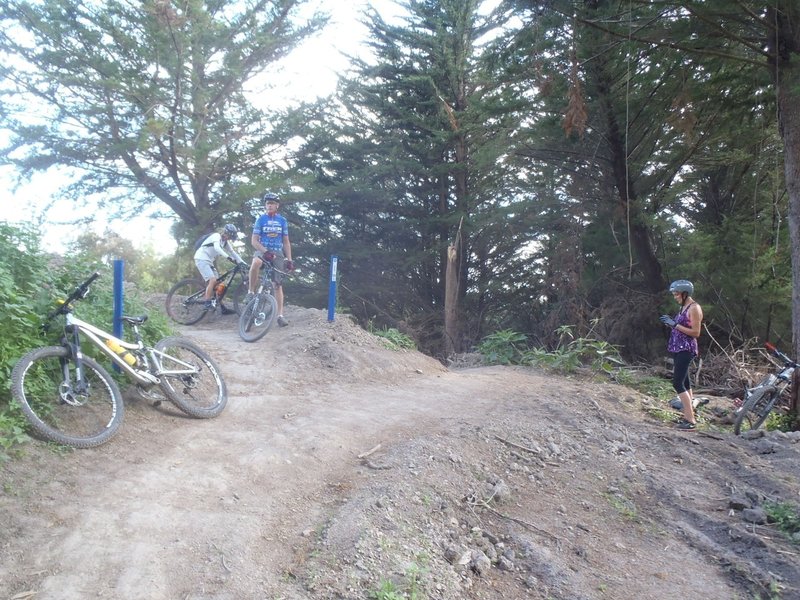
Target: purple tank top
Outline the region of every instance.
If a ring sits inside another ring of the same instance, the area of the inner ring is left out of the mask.
[[[680,331],[676,327],[672,329],[668,344],[668,351],[673,352],[690,351],[694,356],[698,356],[698,348],[697,339],[686,334]],[[688,311],[691,305],[683,311],[678,313],[675,318],[676,324],[691,328],[691,322]]]

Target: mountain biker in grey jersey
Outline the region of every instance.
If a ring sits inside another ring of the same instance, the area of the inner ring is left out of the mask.
[[[198,270],[203,277],[207,284],[204,296],[206,310],[214,308],[214,291],[218,281],[218,273],[214,265],[215,260],[219,255],[236,264],[247,264],[232,247],[231,240],[236,239],[239,230],[232,224],[226,224],[221,231],[210,234],[194,254],[194,259]],[[220,308],[223,314],[229,314],[235,312],[221,304]]]

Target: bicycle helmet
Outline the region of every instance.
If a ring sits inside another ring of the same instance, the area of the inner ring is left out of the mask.
[[[229,224],[231,223],[225,225],[223,229],[223,233],[227,235],[229,238],[233,238],[237,236],[238,232],[237,227],[233,224]]]
[[[264,195],[262,200],[264,203],[269,202],[274,202],[278,203],[280,202],[280,198],[276,193],[270,192],[266,192]]]
[[[687,280],[676,280],[671,283],[669,288],[669,292],[673,293],[678,292],[685,292],[692,296],[694,289],[693,284]]]

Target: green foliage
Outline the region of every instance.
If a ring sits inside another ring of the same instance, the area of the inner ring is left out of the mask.
[[[763,506],[768,518],[768,521],[777,525],[780,530],[791,539],[796,542],[800,541],[798,537],[800,534],[800,511],[797,506],[789,502],[778,503],[774,502],[765,502]]]
[[[65,169],[74,168],[76,177],[63,195],[80,204],[101,195],[104,204],[127,213],[141,213],[147,205],[178,214],[178,237],[193,239],[199,231],[243,212],[246,201],[257,196],[265,178],[275,171],[277,159],[286,157],[282,115],[255,105],[246,90],[260,77],[308,37],[319,31],[328,19],[322,12],[304,13],[305,1],[267,4],[222,0],[215,2],[85,2],[81,0],[24,1],[0,2],[0,22],[15,35],[0,36],[0,53],[4,58],[4,76],[0,91],[3,95],[2,126],[12,134],[0,153],[24,175],[57,165]]]
[[[175,266],[177,261],[172,257],[157,257],[153,247],[137,250],[130,241],[107,229],[102,236],[91,232],[86,232],[81,235],[70,245],[68,254],[72,256],[77,254],[87,261],[111,265],[115,259],[124,260],[124,281],[135,284],[138,289],[144,292],[165,292],[178,278]]]
[[[764,425],[764,428],[769,431],[781,431],[788,432],[794,430],[796,419],[794,414],[788,412],[773,410],[769,415]]]
[[[536,365],[564,373],[572,373],[582,366],[586,366],[595,371],[613,374],[616,368],[623,363],[617,348],[605,341],[592,338],[583,338],[572,339],[572,329],[568,326],[563,326],[557,329],[559,336],[559,344],[553,351],[542,348],[526,348],[526,338],[524,334],[510,330],[502,330],[485,337],[477,346],[477,351],[482,354],[486,363],[503,365],[520,364]]]
[[[369,331],[374,335],[383,339],[385,347],[394,350],[408,349],[415,350],[416,348],[416,343],[411,337],[394,328],[374,329],[370,323]]]
[[[503,365],[518,364],[526,362],[525,357],[529,351],[526,350],[526,336],[521,333],[506,329],[491,334],[487,336],[478,344],[477,349],[478,353],[482,354],[486,363],[491,364],[499,364]]]
[[[421,585],[421,578],[423,570],[420,566],[412,562],[405,571],[405,578],[402,587],[390,580],[382,580],[378,589],[370,593],[369,597],[375,600],[421,600],[425,597]]]
[[[35,348],[59,343],[62,334],[63,318],[52,321],[46,332],[42,328],[46,315],[52,311],[59,299],[65,298],[94,271],[100,271],[101,277],[92,285],[90,295],[74,304],[77,316],[109,332],[113,332],[113,274],[111,268],[98,261],[96,257],[84,254],[74,256],[68,261],[56,256],[40,253],[37,241],[39,234],[35,230],[0,223],[0,293],[5,300],[0,305],[0,322],[4,323],[3,334],[0,338],[0,378],[3,382],[0,392],[0,445],[6,450],[25,440],[24,431],[26,427],[24,418],[11,402],[11,371],[21,356]],[[161,313],[154,311],[141,329],[146,341],[153,342],[171,333],[171,325]],[[124,292],[125,314],[146,314],[145,303],[134,287],[128,285]],[[83,351],[103,364],[108,364],[107,357],[91,344],[84,344]],[[122,381],[123,375],[115,374]]]
[[[572,373],[582,366],[587,366],[595,371],[612,375],[616,367],[624,363],[620,357],[618,348],[605,341],[587,337],[573,338],[572,328],[568,326],[561,326],[557,331],[559,335],[559,344],[554,350],[534,349],[527,351],[523,358],[523,362],[552,369],[564,373]]]
[[[377,600],[404,600],[405,596],[400,592],[395,584],[388,580],[383,580],[380,584],[379,588],[370,594],[370,598]]]
[[[674,390],[672,386],[671,381],[662,377],[649,376],[641,377],[630,371],[623,368],[615,371],[614,378],[618,384],[624,385],[652,397],[663,400],[674,397]]]

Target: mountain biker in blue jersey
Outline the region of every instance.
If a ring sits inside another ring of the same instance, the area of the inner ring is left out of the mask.
[[[698,354],[698,348],[697,339],[700,335],[703,316],[702,307],[690,296],[694,291],[694,285],[689,280],[675,280],[670,286],[669,290],[680,307],[679,313],[673,318],[668,315],[662,315],[659,320],[664,324],[672,328],[668,344],[668,351],[672,353],[674,359],[673,386],[681,401],[684,416],[677,425],[678,429],[689,431],[695,430],[696,426],[689,368],[691,363]]]
[[[261,215],[256,221],[252,233],[251,242],[255,252],[249,271],[249,288],[248,299],[253,294],[258,284],[258,274],[265,260],[271,260],[274,267],[284,271],[293,271],[292,250],[288,230],[288,222],[283,216],[278,214],[280,199],[278,195],[268,191],[263,197],[266,213]],[[289,324],[283,315],[284,294],[282,285],[283,275],[273,270],[273,279],[277,309],[277,324],[283,328]]]
[[[215,232],[207,236],[194,254],[194,258],[197,269],[203,277],[207,284],[204,296],[206,311],[215,307],[214,291],[218,281],[219,274],[214,265],[216,257],[221,256],[237,264],[241,264],[245,262],[232,247],[231,242],[238,236],[238,230],[234,224],[226,224],[220,232]],[[236,312],[224,305],[220,305],[222,314],[229,314]]]

